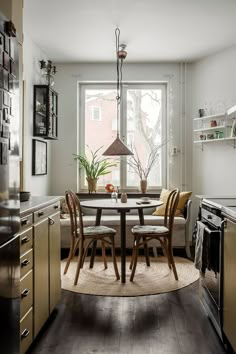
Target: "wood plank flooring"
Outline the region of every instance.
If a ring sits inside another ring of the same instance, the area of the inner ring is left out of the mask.
[[[158,295],[135,297],[109,297],[82,295],[62,290],[62,300],[58,308],[57,313],[52,316],[29,351],[30,354],[45,354],[49,353],[64,354],[191,354],[217,354],[226,353],[215,331],[207,317],[199,301],[198,292],[198,281],[183,289],[173,292]]]

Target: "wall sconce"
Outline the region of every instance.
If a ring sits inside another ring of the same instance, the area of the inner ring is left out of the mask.
[[[47,83],[49,86],[53,86],[54,84],[54,77],[57,71],[56,68],[55,64],[54,66],[51,60],[46,61],[42,60],[39,61],[40,65],[40,69],[43,77],[44,76],[46,79]]]

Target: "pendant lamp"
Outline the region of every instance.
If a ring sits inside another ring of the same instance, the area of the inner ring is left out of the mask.
[[[126,45],[120,45],[119,42],[120,31],[117,27],[115,31],[116,41],[116,58],[117,80],[117,93],[116,97],[117,107],[117,134],[116,138],[113,143],[109,146],[103,154],[105,156],[114,156],[129,155],[133,155],[133,152],[130,150],[128,148],[121,140],[119,134],[119,125],[120,111],[120,107],[122,95],[122,72],[123,62],[127,55],[127,52],[125,51]]]

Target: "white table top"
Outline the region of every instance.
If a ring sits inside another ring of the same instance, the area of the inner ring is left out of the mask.
[[[113,200],[109,199],[95,199],[91,200],[83,201],[80,202],[81,206],[84,207],[98,209],[111,209],[115,210],[136,209],[141,209],[155,207],[159,206],[163,204],[163,202],[159,200],[150,199],[150,203],[145,203],[141,201],[141,199],[132,198],[128,198],[127,203],[121,203],[121,201],[119,198],[116,203]]]

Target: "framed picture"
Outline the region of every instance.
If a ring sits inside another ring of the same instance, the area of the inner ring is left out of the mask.
[[[3,50],[4,44],[4,36],[1,32],[0,34],[0,49]]]
[[[14,38],[10,38],[10,47],[9,45],[10,52],[10,56],[14,61],[15,57],[15,55],[14,48],[15,50],[14,42]]]
[[[10,60],[10,72],[15,78],[16,76],[16,65],[14,61],[12,60]]]
[[[7,123],[11,122],[9,120],[9,115],[8,108],[3,108],[3,120]]]
[[[3,104],[9,107],[10,103],[10,97],[8,93],[9,92],[4,91],[3,94]]]
[[[41,140],[33,139],[33,143],[32,160],[32,175],[43,175],[47,174],[47,142],[45,142]]]
[[[7,53],[9,53],[9,37],[6,35],[4,35],[4,51]]]
[[[9,82],[8,71],[4,70],[3,71],[3,88],[8,91],[9,89]]]
[[[7,70],[9,71],[10,69],[10,61],[9,56],[8,54],[4,52],[3,55],[3,67]]]

